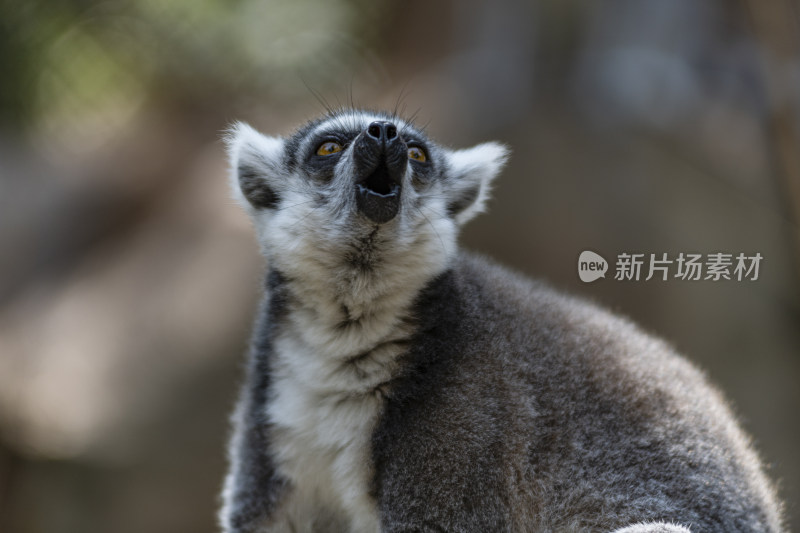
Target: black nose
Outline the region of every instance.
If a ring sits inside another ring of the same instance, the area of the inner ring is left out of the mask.
[[[382,142],[387,142],[397,138],[397,129],[395,125],[387,121],[375,121],[368,126],[367,133],[370,137]]]

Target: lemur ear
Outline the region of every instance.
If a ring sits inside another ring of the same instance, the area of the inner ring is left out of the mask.
[[[249,211],[256,209],[268,209],[276,207],[280,200],[279,192],[276,187],[280,173],[281,163],[284,151],[284,139],[264,135],[242,122],[235,122],[225,135],[230,167],[230,184],[234,198]]]
[[[494,141],[477,145],[471,148],[447,152],[449,167],[445,183],[446,193],[449,199],[448,211],[458,224],[462,225],[484,210],[489,195],[491,182],[499,174],[506,162],[509,154],[508,148]]]

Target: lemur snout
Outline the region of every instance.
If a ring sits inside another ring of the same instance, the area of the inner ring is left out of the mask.
[[[355,141],[353,152],[357,167],[356,186],[356,197],[358,210],[374,223],[384,223],[393,219],[399,211],[402,186],[402,179],[407,167],[407,146],[399,136],[395,125],[387,121],[375,121],[370,124]]]

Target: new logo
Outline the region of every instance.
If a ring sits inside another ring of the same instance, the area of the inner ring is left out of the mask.
[[[605,274],[608,269],[608,263],[603,257],[596,253],[588,250],[581,253],[578,260],[578,274],[582,282],[592,282],[600,278],[605,278]]]

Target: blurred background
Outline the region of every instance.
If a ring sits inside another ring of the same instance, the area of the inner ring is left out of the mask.
[[[728,395],[779,484],[793,529],[800,527],[800,386],[800,136],[800,39],[797,1],[655,0],[422,1],[322,0],[0,1],[0,533],[212,532],[222,472],[227,423],[264,267],[246,217],[228,196],[221,132],[232,120],[243,119],[269,134],[285,134],[329,105],[351,104],[401,109],[427,127],[432,138],[457,147],[496,138],[514,149],[509,168],[499,180],[489,213],[469,224],[462,238],[466,246],[572,293],[584,295],[634,319],[695,360]],[[763,257],[758,281],[578,281],[577,256],[590,248],[613,262],[618,253],[760,253]]]

